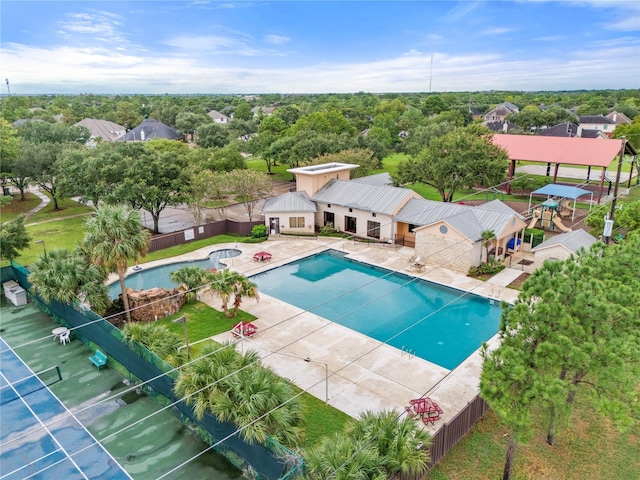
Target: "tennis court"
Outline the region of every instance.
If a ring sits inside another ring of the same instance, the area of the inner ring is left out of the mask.
[[[85,428],[74,417],[43,382],[15,353],[4,341],[0,338],[0,406],[2,413],[0,424],[0,460],[1,466],[0,479],[45,478],[84,479],[92,478],[127,479],[131,478]]]

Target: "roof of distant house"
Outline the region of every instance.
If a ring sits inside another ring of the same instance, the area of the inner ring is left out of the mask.
[[[619,124],[627,124],[632,123],[632,120],[627,116],[624,113],[615,111],[606,115],[607,118],[611,119],[614,123]]]
[[[579,119],[580,124],[616,124],[613,120],[602,115],[588,115],[586,116],[580,116]]]
[[[150,118],[143,120],[143,122],[128,132],[122,137],[120,137],[119,141],[145,141],[157,138],[175,140],[183,137],[174,129],[155,119]]]
[[[254,115],[258,115],[261,109],[264,115],[270,115],[274,112],[275,108],[275,107],[260,106],[256,106],[251,109],[251,110]]]
[[[316,206],[305,191],[299,192],[289,192],[278,196],[267,199],[264,204],[263,209],[263,213],[288,212],[316,212]]]
[[[208,114],[213,120],[220,119],[227,121],[231,120],[230,119],[230,117],[220,112],[215,110],[211,110]]]
[[[486,121],[482,124],[488,127],[490,131],[497,132],[505,133],[518,132],[522,132],[522,128],[517,125],[506,120],[504,121]]]
[[[521,160],[557,164],[580,165],[603,167],[607,167],[620,152],[623,140],[617,139],[610,139],[606,140],[575,137],[569,138],[545,136],[517,135],[495,134],[492,138],[495,144],[506,150],[511,160]],[[635,150],[627,141],[625,151],[631,154],[635,154]]]
[[[608,137],[598,130],[592,129],[582,129],[576,124],[569,122],[564,122],[540,131],[538,134],[542,136],[568,137],[595,138],[599,138],[603,139]]]
[[[25,124],[25,123],[36,122],[44,122],[44,120],[38,119],[19,119],[15,121],[11,124],[15,127],[18,127]]]
[[[579,229],[573,231],[564,233],[551,237],[532,249],[532,252],[536,252],[557,245],[561,245],[573,253],[577,252],[581,248],[587,250],[598,240],[583,229]]]
[[[91,138],[101,138],[106,141],[112,141],[117,139],[126,133],[126,128],[113,122],[104,120],[86,118],[73,125],[75,126],[79,126],[87,128],[91,134]]]
[[[337,205],[360,210],[389,215],[395,215],[409,198],[416,198],[420,195],[409,189],[383,185],[373,185],[344,180],[332,179],[311,197],[312,201]]]

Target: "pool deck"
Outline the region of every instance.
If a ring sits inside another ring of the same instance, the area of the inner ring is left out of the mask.
[[[441,422],[424,427],[433,432],[450,419],[478,394],[482,361],[478,350],[452,371],[390,346],[299,308],[262,294],[259,301],[245,299],[241,308],[257,317],[258,333],[250,339],[239,340],[237,348],[256,350],[263,359],[263,363],[304,389],[342,411],[354,417],[367,410],[376,411],[391,409],[402,412],[411,399],[427,395],[438,403],[444,412]],[[477,280],[458,272],[428,263],[421,272],[413,272],[408,268],[415,250],[407,247],[376,246],[334,238],[305,239],[285,238],[257,244],[232,243],[209,246],[179,257],[142,264],[142,269],[179,261],[202,259],[213,251],[225,248],[237,248],[243,252],[240,256],[223,261],[232,269],[248,276],[332,248],[346,253],[350,258],[500,301],[514,302],[519,292],[501,284]],[[218,309],[221,301],[213,293],[201,294],[201,300]],[[252,255],[259,251],[267,251],[273,255],[270,262],[255,262]],[[230,332],[213,337],[216,341],[233,340]],[[488,343],[491,349],[498,345],[497,334]]]

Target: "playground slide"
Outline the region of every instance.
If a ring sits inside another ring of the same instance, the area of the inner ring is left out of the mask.
[[[529,229],[536,228],[537,228],[536,224],[540,219],[540,214],[539,210],[535,210],[533,213],[532,221],[530,223],[528,227]]]
[[[558,227],[561,231],[566,232],[570,232],[573,230],[572,229],[564,225],[561,220],[559,216],[554,216],[553,221],[554,225]]]

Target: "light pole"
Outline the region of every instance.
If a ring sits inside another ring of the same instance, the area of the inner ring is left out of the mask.
[[[44,256],[45,260],[47,257],[47,253],[46,249],[45,242],[42,238],[41,240],[37,240],[33,242],[37,244],[42,244],[43,248]]]
[[[172,320],[172,323],[176,324],[183,323],[184,327],[184,332],[186,344],[187,357],[187,361],[191,360],[190,359],[189,346],[188,329],[186,316],[183,316],[176,319]]]

